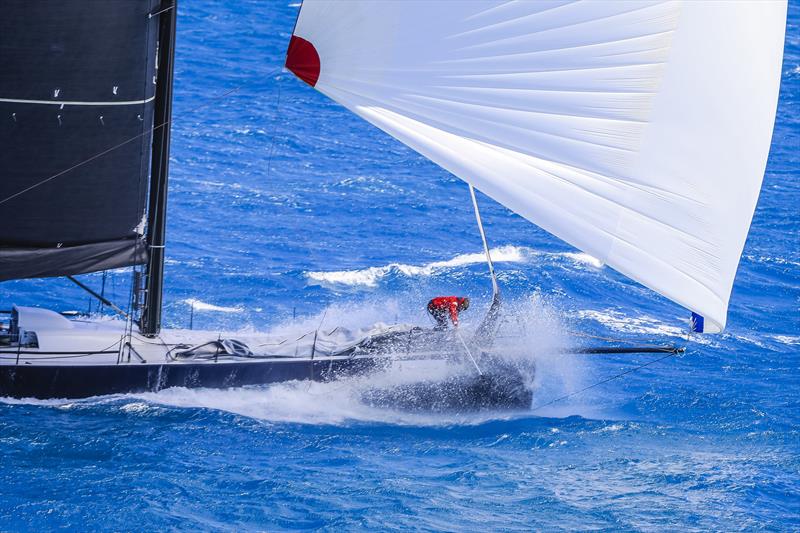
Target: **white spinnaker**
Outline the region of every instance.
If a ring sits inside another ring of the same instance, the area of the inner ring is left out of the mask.
[[[375,0],[304,0],[294,34],[314,45],[320,59],[317,89],[520,215],[635,280],[705,317],[706,332],[724,329],[731,289],[760,189],[770,145],[779,89],[786,16],[786,2],[623,1]]]

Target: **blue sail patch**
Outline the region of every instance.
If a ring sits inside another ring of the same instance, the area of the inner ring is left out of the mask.
[[[690,323],[690,331],[694,332],[703,333],[704,329],[704,317],[696,313],[692,312]]]

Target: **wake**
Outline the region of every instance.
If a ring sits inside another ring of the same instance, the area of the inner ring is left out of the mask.
[[[172,388],[153,393],[126,394],[77,400],[9,400],[5,403],[21,403],[68,410],[91,406],[118,409],[127,416],[153,416],[165,409],[208,409],[231,413],[270,423],[293,423],[318,425],[385,424],[416,426],[478,425],[494,420],[504,420],[536,416],[559,417],[578,415],[590,418],[603,417],[597,398],[582,396],[533,413],[528,409],[514,410],[486,410],[474,412],[429,412],[375,405],[364,399],[369,391],[390,389],[417,382],[444,383],[458,372],[475,372],[465,359],[462,367],[434,360],[427,364],[412,364],[398,359],[387,369],[367,375],[350,377],[330,382],[295,381],[277,384],[226,389],[198,389]],[[501,321],[492,349],[503,361],[526,373],[527,385],[533,392],[533,405],[579,390],[592,380],[592,369],[585,357],[564,353],[572,339],[566,332],[561,314],[538,295],[504,303]],[[405,306],[403,301],[384,301],[357,305],[333,305],[314,315],[276,325],[267,334],[281,336],[340,327],[357,328],[378,321],[392,322]],[[468,339],[482,314],[476,311],[462,326],[461,334]]]
[[[378,407],[365,400],[365,394],[375,390],[386,390],[413,383],[443,383],[456,373],[473,371],[465,361],[463,367],[442,364],[438,361],[411,364],[407,361],[397,360],[388,368],[380,372],[328,382],[297,381],[263,386],[222,390],[173,388],[154,393],[136,394],[128,397],[144,405],[178,408],[195,408],[219,410],[271,423],[292,423],[321,425],[382,424],[424,426],[478,425],[494,420],[507,420],[532,416],[528,409],[512,411],[502,410],[471,412],[429,412],[382,406]],[[503,361],[527,372],[535,403],[541,398],[550,398],[577,390],[586,384],[586,362],[578,356],[563,353],[569,342],[563,331],[558,314],[538,297],[531,297],[523,300],[506,304],[501,326],[492,351],[500,355]],[[363,323],[365,317],[381,317],[382,307],[366,305],[357,309],[333,306],[302,322],[279,326],[272,332],[285,334],[323,323]],[[536,415],[555,416],[597,414],[583,404],[573,402],[546,410]],[[462,334],[469,336],[468,329]]]

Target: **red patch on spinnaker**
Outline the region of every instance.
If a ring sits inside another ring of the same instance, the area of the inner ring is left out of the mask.
[[[286,67],[298,77],[313,87],[316,85],[320,74],[320,58],[313,44],[305,39],[292,35],[287,53],[286,62]]]

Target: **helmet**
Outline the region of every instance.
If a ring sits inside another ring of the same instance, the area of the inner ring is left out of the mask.
[[[470,304],[469,298],[465,297],[466,298],[463,298],[459,304],[459,308],[462,310],[466,310],[469,308],[469,304]]]

